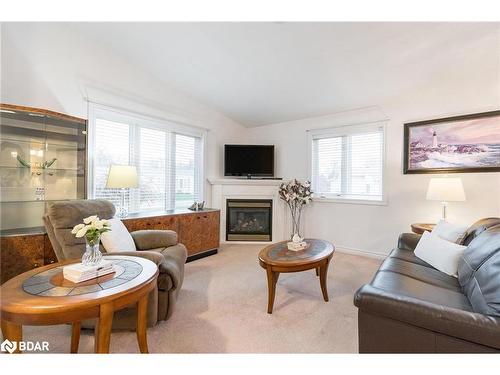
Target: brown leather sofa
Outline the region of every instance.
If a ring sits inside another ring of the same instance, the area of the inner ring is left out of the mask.
[[[459,282],[464,280],[446,275],[415,256],[414,250],[420,238],[417,234],[404,233],[399,238],[398,245],[385,260],[370,283],[363,286],[355,293],[354,303],[358,308],[358,323],[359,353],[469,353],[500,352],[500,317],[477,312],[477,304],[473,301],[476,296],[469,299]],[[495,260],[486,277],[490,282],[496,278],[495,285],[481,292],[493,295],[493,305],[500,308],[500,260],[500,218],[489,218],[478,221],[469,228],[461,242],[476,255],[481,248],[495,254]]]
[[[139,230],[131,233],[138,251],[126,252],[115,252],[111,255],[122,255],[142,257],[152,261],[158,266],[159,270],[157,289],[150,293],[148,304],[148,325],[151,326],[162,320],[167,320],[172,314],[177,297],[182,285],[184,276],[184,267],[187,256],[186,247],[178,242],[177,233],[169,230]],[[111,219],[115,213],[115,207],[110,201],[94,199],[92,200],[78,200],[57,202],[49,204],[46,214],[43,218],[47,233],[57,257],[59,261],[80,258],[85,250],[85,239],[75,237],[71,232],[72,228],[83,221],[83,218],[93,215],[97,215],[102,219]],[[113,321],[113,329],[127,329],[134,330],[136,323],[136,310],[134,306],[116,312]],[[94,321],[83,321],[82,328],[93,328]],[[105,257],[106,252],[101,243],[100,248]]]

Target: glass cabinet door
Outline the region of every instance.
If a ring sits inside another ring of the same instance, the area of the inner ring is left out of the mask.
[[[86,138],[86,121],[42,110],[17,109],[17,107],[0,105],[0,122],[1,126],[0,141],[0,177],[1,229],[6,230],[22,229],[35,226],[42,226],[42,219],[45,209],[45,202],[52,201],[85,198]]]

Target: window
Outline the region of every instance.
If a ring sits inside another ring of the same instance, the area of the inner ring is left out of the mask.
[[[89,152],[91,152],[90,162],[89,195],[94,198],[108,199],[116,205],[120,204],[121,195],[119,189],[107,189],[106,184],[109,168],[112,164],[135,165],[138,173],[139,188],[127,189],[125,202],[130,212],[138,212],[186,208],[196,201],[203,201],[203,147],[204,131],[186,126],[117,112],[113,110],[94,107],[90,114],[90,123]]]
[[[383,178],[384,156],[384,125],[380,123],[361,126],[347,126],[323,130],[314,130],[310,132],[311,152],[311,180],[315,197],[328,199],[351,200],[361,200],[377,202],[384,201]]]

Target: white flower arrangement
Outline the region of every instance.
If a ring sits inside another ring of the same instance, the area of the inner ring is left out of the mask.
[[[311,202],[312,202],[312,196],[311,183],[307,181],[303,183],[295,179],[294,179],[286,183],[281,183],[279,190],[279,197],[286,202],[290,210],[292,217],[293,231],[292,235],[299,235],[301,214],[303,207]]]
[[[106,232],[111,231],[111,226],[108,220],[104,219],[99,219],[98,215],[94,215],[83,219],[83,223],[77,225],[72,229],[71,233],[74,234],[78,239],[85,236],[87,241],[90,245],[94,245],[98,243],[100,238],[101,234]]]

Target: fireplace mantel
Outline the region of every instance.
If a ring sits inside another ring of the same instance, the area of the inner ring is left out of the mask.
[[[220,237],[222,242],[226,242],[226,201],[229,199],[267,199],[272,200],[273,204],[272,231],[272,241],[268,242],[263,241],[253,242],[244,241],[240,243],[254,243],[265,244],[285,240],[287,236],[289,224],[284,202],[279,197],[278,191],[279,185],[283,182],[282,180],[223,178],[210,178],[208,180],[212,186],[212,201],[211,206],[221,210],[221,230]],[[234,241],[228,242],[234,244],[240,242]]]
[[[207,180],[213,185],[246,185],[251,186],[255,185],[262,186],[279,186],[284,180],[264,179],[258,179],[236,178],[212,178]]]

